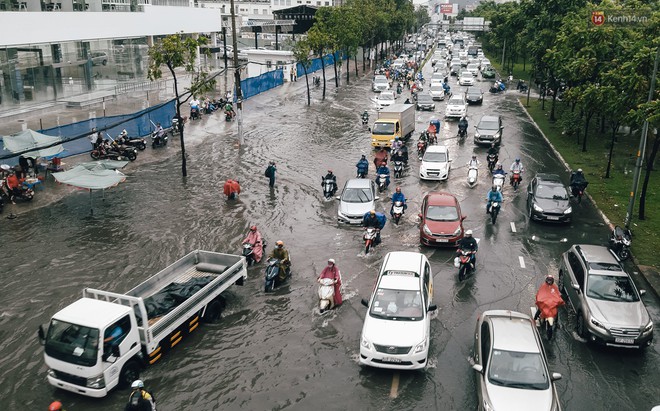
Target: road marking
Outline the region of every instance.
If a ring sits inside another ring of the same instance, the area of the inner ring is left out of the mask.
[[[511,229],[513,233],[516,233],[517,232],[516,227],[514,222],[510,222]]]
[[[399,378],[400,376],[398,371],[394,372],[392,382],[389,398],[397,398],[398,396]]]
[[[521,268],[526,268],[524,260],[525,259],[521,256],[517,257],[519,258],[519,263]]]

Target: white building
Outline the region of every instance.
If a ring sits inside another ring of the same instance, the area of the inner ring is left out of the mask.
[[[283,69],[284,81],[290,81],[291,77],[291,71],[295,68],[296,62],[292,51],[274,50],[258,50],[253,49],[244,51],[248,55],[247,77],[255,77],[270,71],[281,68]]]

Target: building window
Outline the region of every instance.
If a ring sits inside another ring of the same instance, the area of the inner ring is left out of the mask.
[[[328,1],[326,1],[325,4],[325,6],[330,6],[330,2]]]
[[[268,70],[271,70],[272,68],[272,61],[268,60],[266,60],[266,66]]]
[[[253,13],[251,14],[256,14],[254,15],[258,14],[258,9],[253,9]]]
[[[262,14],[267,15],[268,13],[268,9],[263,9],[263,10]]]

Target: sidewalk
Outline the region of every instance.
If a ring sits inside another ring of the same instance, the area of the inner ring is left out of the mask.
[[[650,266],[638,265],[639,271],[644,277],[648,283],[651,289],[651,291],[655,293],[656,297],[660,298],[660,272],[655,268]]]

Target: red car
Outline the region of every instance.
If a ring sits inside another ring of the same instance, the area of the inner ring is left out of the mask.
[[[455,246],[457,242],[463,238],[464,232],[462,222],[467,217],[462,215],[459,203],[454,195],[444,192],[431,192],[424,197],[422,204],[421,214],[419,214],[420,220],[420,241],[422,245],[433,246]]]

